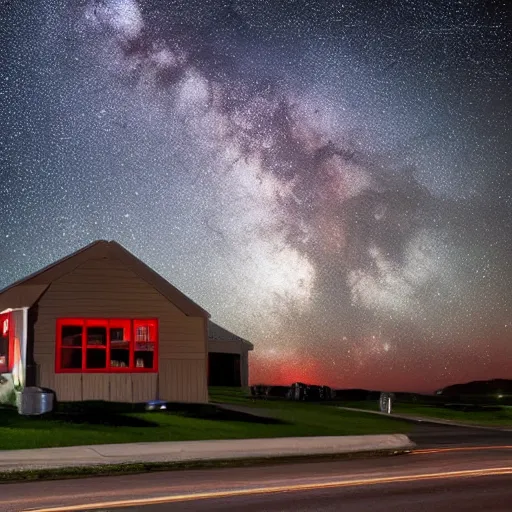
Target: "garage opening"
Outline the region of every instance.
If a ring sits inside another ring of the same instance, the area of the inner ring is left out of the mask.
[[[240,363],[240,354],[213,353],[209,353],[209,386],[241,386]]]

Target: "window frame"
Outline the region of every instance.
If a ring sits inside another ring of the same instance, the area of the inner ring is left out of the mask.
[[[6,363],[0,365],[0,374],[7,374],[12,373],[13,366],[14,362],[14,327],[11,313],[7,312],[0,315],[0,336],[7,340],[7,351],[5,355],[6,359]],[[6,330],[4,333],[4,322],[6,322]]]
[[[122,373],[158,373],[159,326],[158,319],[154,318],[112,318],[80,317],[64,318],[56,319],[55,371],[55,372],[72,374],[93,373],[111,374]],[[151,368],[137,366],[135,358],[135,327],[148,324],[148,333],[152,333],[154,339],[146,341],[153,344],[153,364]],[[129,364],[125,366],[113,366],[111,356],[112,350],[111,329],[124,329],[123,337],[128,344],[128,353]],[[62,332],[62,327],[82,327],[82,337],[80,346],[63,345]],[[62,351],[66,348],[71,348],[75,350],[81,350],[81,368],[66,368],[62,366],[63,362]],[[87,368],[87,350],[106,350],[106,363],[105,368]],[[88,344],[87,327],[106,327],[106,343],[104,347],[100,345]]]
[[[86,327],[84,319],[74,318],[68,318],[63,321],[58,318],[56,326],[56,372],[69,373],[81,373],[85,364],[84,357],[84,340]],[[62,368],[62,349],[65,348],[76,350],[80,350],[81,356],[81,368]],[[82,331],[81,338],[82,336],[81,344],[80,346],[74,345],[63,345],[62,332],[62,326],[73,327],[81,327]]]

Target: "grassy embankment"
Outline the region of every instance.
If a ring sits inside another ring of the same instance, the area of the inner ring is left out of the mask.
[[[146,412],[142,409],[131,411],[112,404],[83,404],[80,409],[60,407],[55,413],[42,417],[20,417],[14,409],[0,409],[0,450],[98,444],[216,439],[231,439],[302,436],[355,435],[389,433],[406,433],[410,427],[407,423],[388,418],[341,410],[329,404],[316,404],[281,401],[253,401],[247,397],[247,392],[230,389],[211,389],[211,401],[230,403],[243,407],[244,411],[223,411],[213,406],[170,406],[168,411]],[[246,411],[252,411],[265,417],[254,417]]]

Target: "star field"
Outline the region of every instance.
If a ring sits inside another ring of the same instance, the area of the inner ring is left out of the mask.
[[[512,378],[512,265],[511,91],[512,17],[507,3],[493,0],[468,2],[411,0],[382,3],[360,1],[85,0],[76,2],[6,0],[0,3],[0,170],[0,288],[97,239],[116,239],[211,313],[214,320],[255,343],[251,366],[252,383],[288,383],[299,381],[337,386],[429,391],[447,384],[475,379]]]

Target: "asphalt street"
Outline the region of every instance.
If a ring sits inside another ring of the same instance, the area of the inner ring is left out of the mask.
[[[374,486],[315,490],[304,492],[288,492],[231,498],[207,500],[198,500],[187,502],[122,508],[116,510],[135,512],[163,512],[169,510],[195,512],[219,512],[223,511],[266,512],[337,512],[341,511],[358,512],[424,512],[428,511],[473,512],[510,512],[512,505],[511,476],[485,477],[468,480],[444,480],[432,482],[415,482]]]
[[[166,510],[214,510],[317,511],[343,510],[348,511],[381,510],[404,511],[429,510],[444,511],[512,511],[512,440],[511,433],[421,424],[414,427],[411,437],[418,445],[412,454],[360,459],[217,469],[182,471],[58,481],[6,484],[0,486],[0,511],[6,512],[31,510],[69,512],[76,510],[117,510],[133,512],[160,512]]]
[[[447,447],[456,446],[467,446],[512,445],[512,431],[505,431],[495,430],[488,428],[460,427],[456,427],[433,423],[415,422],[412,425],[412,429],[408,434],[409,438],[420,448]]]

